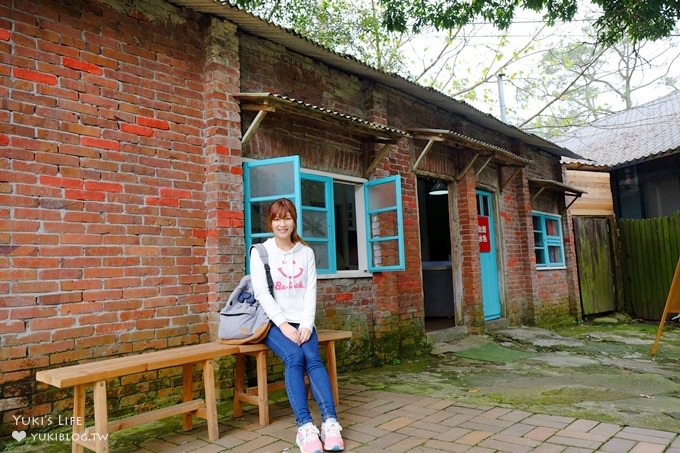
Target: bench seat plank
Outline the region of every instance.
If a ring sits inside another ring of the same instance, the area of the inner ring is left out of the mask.
[[[35,378],[40,382],[46,383],[59,388],[65,388],[137,373],[202,361],[236,353],[239,347],[215,342],[213,343],[187,346],[108,359],[59,368],[38,371]]]

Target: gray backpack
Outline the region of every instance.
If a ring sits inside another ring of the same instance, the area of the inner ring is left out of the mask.
[[[269,330],[271,323],[260,303],[255,298],[250,275],[245,275],[231,294],[226,304],[220,312],[220,318],[218,335],[222,343],[234,344],[257,343],[263,341]],[[270,292],[273,296],[273,282],[268,261],[268,254],[263,244],[255,244],[251,248],[256,248],[264,265]]]

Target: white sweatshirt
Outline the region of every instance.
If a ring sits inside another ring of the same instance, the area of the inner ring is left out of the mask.
[[[280,250],[273,237],[265,240],[264,245],[268,252],[269,263],[274,284],[274,297],[269,293],[264,266],[257,251],[252,248],[250,260],[250,272],[255,296],[273,323],[278,326],[285,322],[296,323],[300,324],[299,328],[307,328],[311,330],[314,326],[316,310],[316,283],[317,279],[314,253],[311,248],[298,242],[290,251]]]

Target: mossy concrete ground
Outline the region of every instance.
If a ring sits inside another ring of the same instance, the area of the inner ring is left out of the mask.
[[[551,415],[559,415],[680,433],[680,326],[666,326],[655,358],[650,353],[658,325],[636,323],[614,324],[603,323],[576,326],[549,331],[545,329],[518,327],[433,344],[431,354],[414,360],[402,359],[399,364],[358,370],[341,370],[339,377],[339,385],[361,384],[375,390],[384,390],[450,399],[458,403],[484,407],[498,406]],[[168,439],[182,434],[179,416],[110,435],[112,452],[150,451],[139,447],[156,439]],[[72,450],[67,442],[42,442],[0,443],[0,452],[4,447],[14,453],[65,453]],[[488,357],[462,358],[455,353],[473,350],[490,343],[527,354],[510,354],[507,362],[489,362]],[[231,418],[231,401],[219,403],[219,417]],[[269,396],[272,401],[285,401],[285,393],[277,392]]]
[[[568,416],[680,433],[680,326],[665,326],[656,356],[650,356],[658,325],[637,323],[613,324],[597,323],[553,330],[530,328],[509,328],[477,336],[472,336],[433,345],[432,355],[421,359],[402,361],[401,365],[341,373],[340,383],[360,383],[373,388],[452,399],[463,404],[507,407],[539,413]],[[475,358],[460,358],[456,352],[473,350],[492,342],[511,350],[532,353],[528,357],[501,363],[488,361],[482,356]]]

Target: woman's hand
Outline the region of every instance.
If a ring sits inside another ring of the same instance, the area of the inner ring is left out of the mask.
[[[302,344],[300,332],[294,327],[287,322],[286,322],[278,326],[283,334],[294,343],[299,345]]]
[[[297,331],[299,332],[300,343],[298,344],[302,344],[304,343],[310,339],[312,333],[310,329],[306,328],[301,328]]]

